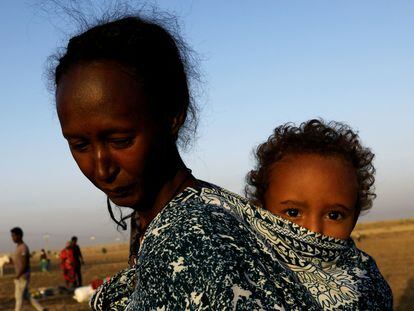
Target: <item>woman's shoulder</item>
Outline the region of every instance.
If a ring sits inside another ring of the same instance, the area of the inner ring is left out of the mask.
[[[216,186],[196,188],[188,188],[157,216],[147,229],[138,254],[140,264],[150,265],[157,261],[158,268],[167,263],[166,270],[170,270],[174,264],[185,258],[187,266],[193,266],[194,270],[200,268],[199,261],[212,264],[218,262],[217,253],[228,254],[220,258],[219,262],[239,262],[248,261],[256,245],[255,236],[251,231],[248,225],[234,211],[236,203],[242,205],[242,199]]]
[[[178,196],[172,200],[169,204],[153,221],[148,228],[143,241],[150,239],[164,239],[170,236],[176,243],[185,237],[194,239],[201,238],[204,240],[225,234],[232,235],[237,235],[238,232],[247,230],[246,226],[236,212],[237,206],[242,206],[248,204],[245,199],[222,188],[211,184],[203,183],[203,186],[198,188],[187,188]]]

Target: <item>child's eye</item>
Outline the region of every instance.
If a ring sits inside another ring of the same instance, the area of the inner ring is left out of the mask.
[[[291,209],[287,209],[285,212],[286,215],[290,217],[294,218],[299,216],[299,210],[294,208],[289,208]]]
[[[343,219],[343,214],[337,211],[332,211],[327,214],[327,215],[330,220],[339,220]]]

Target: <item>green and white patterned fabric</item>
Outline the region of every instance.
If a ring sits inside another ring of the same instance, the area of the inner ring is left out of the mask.
[[[97,290],[91,301],[91,308],[97,310],[297,310],[392,310],[392,292],[371,257],[356,248],[352,239],[340,240],[315,233],[248,203],[246,199],[215,186],[205,183],[199,189],[187,188],[172,200],[151,223],[146,232],[138,254],[138,262],[134,268],[123,270]]]

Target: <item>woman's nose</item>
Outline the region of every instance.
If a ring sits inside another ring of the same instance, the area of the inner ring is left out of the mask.
[[[115,179],[117,170],[114,162],[109,152],[104,146],[101,146],[95,149],[95,178],[102,182],[109,183]]]

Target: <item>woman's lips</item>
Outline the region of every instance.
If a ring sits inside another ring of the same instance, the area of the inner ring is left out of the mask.
[[[113,197],[122,197],[128,195],[131,191],[133,187],[133,185],[127,185],[129,186],[116,187],[111,189],[103,188],[102,189],[108,196]]]

